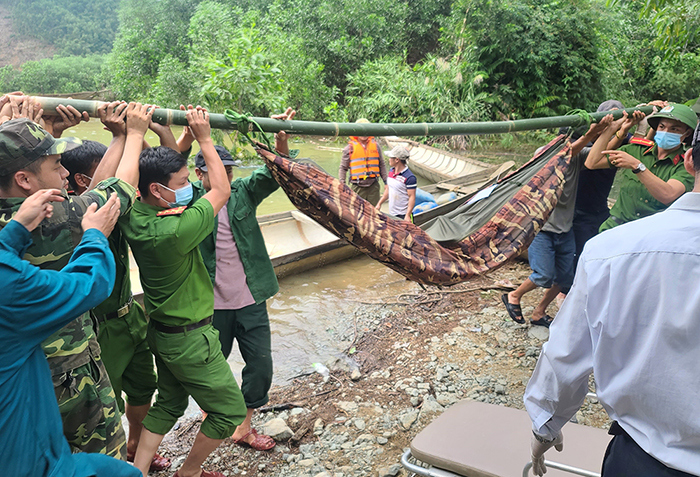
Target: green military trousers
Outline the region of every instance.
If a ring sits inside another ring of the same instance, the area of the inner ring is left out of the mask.
[[[266,302],[262,302],[235,310],[214,310],[213,325],[218,331],[224,356],[228,357],[232,349],[233,341],[237,340],[239,349],[246,366],[242,369],[242,380],[241,389],[247,408],[252,409],[263,406],[269,401],[268,392],[272,383],[273,367],[271,352],[271,334]]]
[[[217,330],[211,324],[189,331],[178,333],[167,333],[156,330],[152,321],[148,328],[147,340],[155,358],[158,374],[158,392],[155,402],[143,421],[144,427],[153,433],[164,435],[171,429],[186,410],[190,394],[207,416],[201,426],[201,433],[212,439],[224,439],[231,436],[235,430],[244,420],[247,412],[243,397],[234,377],[230,367],[222,353]]]
[[[148,346],[146,339],[148,325],[142,306],[134,301],[128,313],[121,317],[100,322],[97,338],[101,348],[101,357],[112,384],[120,411],[124,413],[124,402],[122,398],[122,391],[126,394],[128,403],[133,406],[139,406],[150,404],[156,388],[156,376],[154,367],[153,356]]]
[[[73,452],[102,453],[126,461],[126,438],[115,396],[103,363],[99,356],[88,348],[83,353],[89,353],[90,359],[88,363],[73,369],[69,372],[54,377],[54,388],[63,423],[64,434]]]

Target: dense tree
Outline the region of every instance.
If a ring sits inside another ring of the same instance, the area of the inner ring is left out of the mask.
[[[2,0],[2,3],[11,9],[14,27],[21,34],[39,38],[57,47],[63,55],[84,55],[96,53],[104,54],[111,51],[114,38],[119,25],[116,12],[119,5],[119,0],[13,0]]]
[[[12,91],[19,90],[31,94],[45,95],[53,93],[59,93],[63,94],[84,91],[93,91],[102,89],[106,86],[100,72],[104,62],[104,57],[95,55],[87,57],[60,57],[27,62],[23,64],[21,69],[16,69],[9,65],[0,69],[0,91]]]

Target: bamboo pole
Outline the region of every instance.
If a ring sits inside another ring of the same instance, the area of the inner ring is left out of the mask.
[[[339,136],[438,136],[494,134],[531,130],[581,126],[587,123],[580,115],[569,115],[506,121],[490,122],[444,123],[344,123],[291,120],[280,120],[254,117],[250,118],[259,124],[264,132],[272,133],[282,131],[296,135]],[[103,102],[99,101],[44,97],[35,97],[43,107],[45,114],[56,114],[55,109],[58,105],[71,105],[81,112],[86,111],[92,117],[97,117],[96,110]],[[169,109],[158,109],[154,112],[153,120],[161,124],[187,125],[184,111]],[[236,125],[227,120],[223,114],[210,113],[210,124],[215,129],[237,129]],[[598,121],[608,114],[613,114],[615,119],[621,118],[623,110],[589,114],[593,121]],[[627,109],[628,115],[637,110],[648,114],[652,112],[652,105]]]

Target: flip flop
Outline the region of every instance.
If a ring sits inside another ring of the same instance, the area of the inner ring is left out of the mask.
[[[207,471],[203,469],[201,474],[200,477],[226,477],[222,473],[214,471]],[[177,471],[172,477],[180,477]]]
[[[514,304],[509,303],[508,298],[508,293],[504,293],[501,298],[504,304],[509,315],[515,322],[520,324],[524,324],[525,322],[520,305]]]
[[[537,320],[531,320],[531,324],[537,326],[545,326],[543,327],[549,328],[552,322],[553,322],[553,318],[549,315],[545,315],[545,316]]]
[[[153,458],[149,468],[149,471],[155,472],[164,470],[168,469],[171,465],[171,461],[167,458],[160,455],[156,453]],[[127,462],[133,462],[134,460],[135,454],[131,454],[127,453]]]
[[[269,450],[275,447],[276,443],[270,436],[264,435],[259,435],[255,429],[251,429],[249,432],[239,439],[234,439],[233,442],[238,445],[245,446],[252,448],[259,451],[264,451]],[[250,443],[245,441],[250,435],[254,435],[254,440]]]

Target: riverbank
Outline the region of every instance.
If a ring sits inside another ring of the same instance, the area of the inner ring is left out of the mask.
[[[325,364],[331,369],[327,379],[318,373],[295,377],[288,385],[273,387],[267,408],[278,410],[256,413],[254,423],[259,430],[275,435],[279,445],[272,451],[261,453],[235,445],[228,439],[210,457],[204,467],[229,475],[305,477],[393,476],[406,474],[397,463],[414,436],[446,408],[464,398],[523,409],[522,396],[542,346],[548,337],[548,329],[517,324],[508,317],[500,301],[504,286],[520,283],[530,274],[526,263],[514,262],[485,276],[442,291],[433,288],[403,297],[374,297],[347,314],[347,332],[337,338],[348,345],[346,359],[335,359]],[[175,462],[170,472],[152,475],[170,475],[181,463],[199,428],[201,416],[184,419],[165,439],[161,451]],[[609,423],[601,405],[587,402],[577,416],[578,423],[604,427]],[[524,298],[523,311],[527,317],[540,295],[535,291]],[[397,304],[399,298],[410,305]]]

